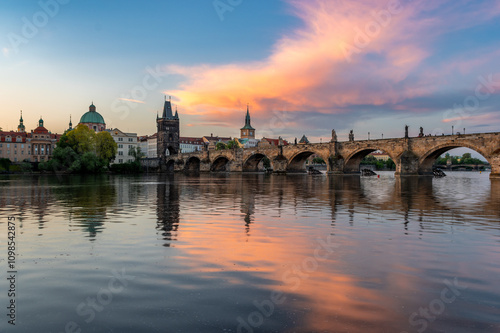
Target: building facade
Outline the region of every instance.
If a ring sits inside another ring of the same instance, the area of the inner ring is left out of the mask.
[[[211,136],[203,136],[202,138],[204,147],[203,148],[203,149],[210,150],[215,150],[216,148],[216,144],[219,142],[226,144],[233,139],[230,137],[223,137],[213,136],[213,134],[209,135]]]
[[[113,164],[122,163],[133,162],[135,158],[130,153],[130,149],[137,149],[138,145],[138,139],[136,133],[126,133],[116,128],[114,129],[109,129],[105,130],[110,133],[114,140],[117,144],[117,151],[115,159],[110,163]]]
[[[60,135],[49,132],[44,126],[44,121],[40,118],[37,128],[29,133],[25,132],[25,126],[23,122],[22,113],[20,119],[17,131],[0,131],[0,158],[6,158],[14,162],[20,162],[24,161],[35,162],[39,162],[48,161],[51,157],[53,152],[60,137]]]
[[[181,153],[189,153],[203,150],[204,144],[203,138],[189,137],[180,137],[180,149]]]

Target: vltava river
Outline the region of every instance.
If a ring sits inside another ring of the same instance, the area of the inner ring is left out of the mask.
[[[352,176],[264,175],[153,175],[133,177],[109,176],[86,177],[4,176],[0,179],[1,277],[1,332],[412,332],[500,332],[500,182],[491,180],[488,173],[452,172],[442,179],[415,177],[396,178],[390,173],[382,173],[380,178]],[[7,243],[9,218],[15,217],[16,235],[15,281],[10,281]],[[15,301],[15,326],[8,324],[11,299]],[[14,286],[15,296],[8,296],[8,290]]]

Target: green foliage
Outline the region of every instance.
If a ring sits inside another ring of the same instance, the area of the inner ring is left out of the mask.
[[[10,167],[10,165],[13,163],[7,158],[0,158],[0,171],[9,171]]]
[[[449,153],[446,153],[445,157],[441,157],[437,158],[434,164],[437,165],[447,165],[449,159],[450,161],[451,159],[451,164],[454,165],[484,165],[488,163],[478,158],[473,158],[470,153],[465,153],[460,157],[456,156],[452,156],[451,157]]]
[[[217,142],[216,146],[216,150],[222,150],[226,149],[226,144],[225,144],[222,142]]]
[[[141,161],[133,161],[135,162],[130,162],[117,164],[113,164],[110,166],[110,170],[115,173],[138,173],[142,172],[142,168],[140,162]]]
[[[117,146],[109,132],[101,132],[97,134],[86,126],[80,124],[74,129],[63,134],[53,152],[52,159],[47,162],[40,163],[38,168],[42,171],[53,172],[78,173],[100,173],[106,170],[111,160],[116,156]]]
[[[271,167],[271,163],[269,159],[270,158],[264,157],[262,161],[263,161],[263,166],[267,169],[269,169]]]
[[[96,147],[96,133],[83,124],[79,124],[76,128],[66,133],[67,139],[67,145],[73,149],[76,153],[81,154],[92,151],[95,151]]]
[[[320,157],[314,157],[312,161],[313,164],[326,164],[326,162]]]
[[[95,141],[96,153],[99,158],[106,164],[104,165],[109,165],[110,161],[116,157],[117,150],[117,146],[118,147],[116,143],[109,132],[104,131],[98,133],[95,137]]]
[[[395,170],[396,166],[394,161],[390,158],[386,161],[386,167],[391,170]]]
[[[232,149],[239,148],[239,146],[238,142],[235,141],[238,139],[234,139],[230,141],[227,144],[226,148],[228,149]]]
[[[21,162],[19,166],[20,166],[21,172],[31,172],[33,171],[33,167],[31,163],[29,161],[25,160],[22,162]]]
[[[142,151],[140,147],[138,147],[130,146],[128,154],[134,157],[135,162],[140,162],[141,158],[145,157],[145,155]]]
[[[375,156],[371,155],[367,155],[360,163],[360,165],[374,165],[376,168],[376,170],[382,170],[386,169],[393,170],[395,169],[395,164],[393,160],[392,159],[388,159],[387,161],[382,160],[378,160]]]

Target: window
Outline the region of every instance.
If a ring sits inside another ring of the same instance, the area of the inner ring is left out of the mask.
[[[24,144],[21,144],[21,148],[24,149]]]
[[[10,148],[10,144],[8,142],[7,147],[8,148]]]
[[[119,161],[118,159],[119,163],[123,163],[123,159],[119,159]]]
[[[119,140],[118,141],[122,142],[123,140],[123,138],[121,137],[117,139]]]
[[[123,144],[119,144],[118,147],[119,148],[123,148]]]
[[[22,138],[19,136],[17,136],[16,141],[18,142],[22,142]]]
[[[129,140],[129,142],[133,142],[133,138],[129,138],[128,142]]]
[[[17,144],[14,144],[14,148],[17,148]]]
[[[11,142],[11,137],[9,136],[7,136],[6,139],[7,142]]]
[[[122,156],[123,155],[123,151],[120,151],[119,150],[118,155]]]
[[[24,150],[22,150],[21,153],[21,155],[24,155]]]

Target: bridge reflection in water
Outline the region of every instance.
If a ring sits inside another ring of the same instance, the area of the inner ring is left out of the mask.
[[[500,311],[498,244],[500,240],[500,181],[475,172],[452,173],[445,178],[399,177],[384,171],[379,179],[354,175],[282,175],[211,173],[189,176],[180,173],[126,177],[105,175],[94,177],[8,177],[0,182],[0,204],[6,215],[17,213],[23,246],[19,248],[22,261],[24,293],[20,293],[18,301],[23,302],[23,330],[29,332],[57,332],[69,319],[83,324],[84,319],[75,314],[75,309],[88,295],[93,296],[110,277],[110,270],[125,267],[127,274],[136,277],[113,301],[87,328],[110,327],[125,333],[143,331],[145,322],[154,329],[163,327],[182,332],[237,331],[238,317],[246,321],[257,309],[254,303],[264,304],[273,292],[283,292],[285,302],[275,305],[273,311],[254,331],[273,331],[322,332],[326,331],[383,332],[414,331],[421,327],[409,324],[410,315],[441,295],[445,279],[452,281],[456,276],[468,288],[433,321],[428,323],[430,331],[493,332],[492,324]],[[312,261],[319,242],[336,244],[324,261]],[[44,300],[59,294],[64,296],[47,308]],[[0,287],[7,286],[5,278]]]

